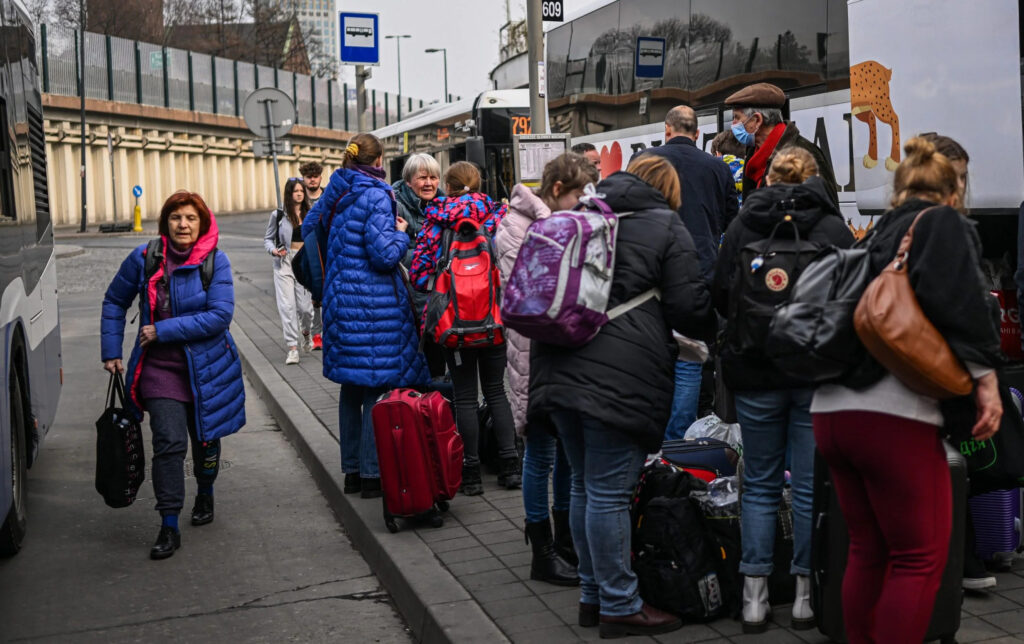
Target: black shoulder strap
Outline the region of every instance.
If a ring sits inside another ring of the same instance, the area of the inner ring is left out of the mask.
[[[158,271],[162,257],[162,240],[159,238],[150,240],[144,253],[145,262],[144,267],[145,283]],[[215,259],[218,249],[215,247],[204,259],[199,268],[202,286],[204,290],[208,290],[209,286],[212,281],[215,265]]]
[[[149,241],[144,252],[145,263],[144,264],[144,274],[146,283],[155,274],[159,267],[162,254],[162,241],[159,237]]]
[[[212,280],[215,267],[215,258],[218,251],[217,246],[206,255],[206,256],[200,266],[200,273],[201,281],[204,291],[208,289]]]

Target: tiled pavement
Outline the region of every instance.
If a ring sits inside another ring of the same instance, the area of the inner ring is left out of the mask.
[[[522,528],[524,513],[520,492],[500,489],[493,475],[485,478],[485,494],[477,497],[459,496],[453,500],[442,529],[403,527],[401,535],[388,534],[374,502],[344,496],[343,502],[352,504],[359,515],[346,514],[343,519],[365,521],[358,529],[346,523],[349,532],[377,542],[355,540],[369,560],[367,544],[387,549],[401,543],[403,550],[418,553],[414,561],[390,562],[399,575],[425,577],[428,583],[420,586],[418,602],[431,612],[431,583],[454,579],[482,609],[482,619],[491,621],[510,641],[535,643],[591,641],[598,638],[597,629],[583,629],[576,625],[577,588],[566,589],[529,580],[530,548],[524,542]],[[272,297],[256,298],[257,289],[240,281],[233,332],[249,338],[238,343],[253,380],[260,379],[268,396],[288,395],[305,406],[270,405],[276,414],[292,415],[291,423],[306,432],[327,432],[333,440],[320,442],[318,451],[306,445],[305,459],[318,459],[317,466],[329,471],[339,470],[338,435],[338,386],[323,378],[320,353],[304,354],[299,366],[285,366],[279,319]],[[992,594],[966,597],[958,642],[1024,642],[1024,561],[1011,571],[998,574],[998,589]],[[797,632],[775,624],[762,635],[743,635],[738,622],[722,618],[709,624],[694,624],[662,637],[625,640],[651,642],[760,642],[777,644],[828,641],[816,631]],[[406,617],[418,638],[436,641],[477,641],[496,638],[458,630],[456,622],[467,603],[446,618],[437,618],[438,628],[426,636],[407,613]],[[787,605],[775,609],[776,624],[789,624]],[[246,351],[258,351],[261,356],[247,356]]]

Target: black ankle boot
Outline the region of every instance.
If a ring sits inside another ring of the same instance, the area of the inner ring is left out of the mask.
[[[525,528],[526,542],[532,545],[533,552],[530,579],[541,581],[561,586],[575,586],[579,584],[579,579],[575,567],[569,564],[556,553],[553,543],[550,520],[533,523],[527,522]]]
[[[567,562],[573,566],[578,566],[579,561],[575,550],[570,527],[569,518],[569,510],[564,510],[560,511],[552,509],[551,514],[553,520],[554,532],[554,547],[556,552]]]
[[[521,463],[518,457],[506,458],[501,459],[501,472],[497,478],[498,485],[510,490],[521,488],[522,482]]]
[[[159,533],[156,541],[152,547],[150,553],[150,558],[156,560],[164,559],[172,556],[177,549],[181,546],[180,532],[168,526],[162,526]]]
[[[464,464],[462,474],[462,484],[460,489],[464,495],[471,496],[483,494],[483,488],[481,474],[480,465],[469,466]]]

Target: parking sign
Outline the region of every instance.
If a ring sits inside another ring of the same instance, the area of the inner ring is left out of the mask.
[[[371,65],[379,65],[379,41],[378,14],[362,13],[343,13],[339,14],[341,40],[340,57],[342,64]]]

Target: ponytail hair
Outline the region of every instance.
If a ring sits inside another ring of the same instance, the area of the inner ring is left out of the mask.
[[[805,149],[794,146],[788,146],[776,152],[768,173],[768,180],[770,184],[801,184],[810,177],[818,174],[818,166],[812,155]]]
[[[344,152],[342,165],[347,168],[351,168],[357,165],[372,166],[376,160],[382,156],[383,152],[383,147],[381,141],[375,136],[369,133],[360,133],[351,138]]]
[[[935,202],[945,201],[951,195],[959,195],[958,177],[955,169],[948,158],[937,150],[934,143],[923,137],[916,137],[909,140],[904,147],[905,157],[894,173],[893,197],[891,203],[894,208],[914,198]]]
[[[446,185],[446,196],[451,197],[458,197],[473,192],[479,192],[481,184],[481,175],[479,170],[475,164],[467,161],[459,161],[450,166],[444,176],[444,182]]]

